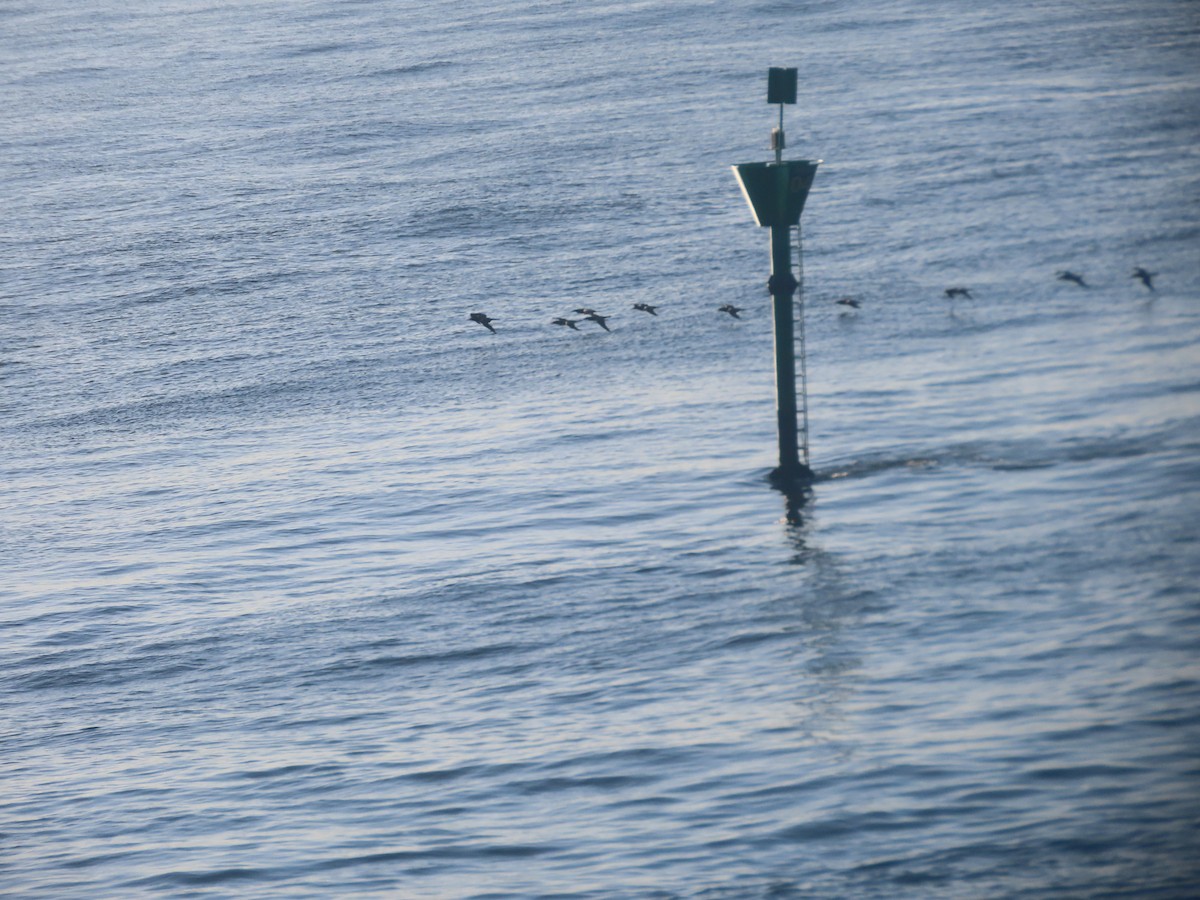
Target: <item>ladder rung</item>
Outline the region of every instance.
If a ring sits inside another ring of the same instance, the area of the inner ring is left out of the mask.
[[[802,461],[806,466],[810,465],[809,456],[809,427],[808,412],[806,350],[804,311],[804,277],[801,230],[798,223],[795,227],[795,277],[797,284],[796,296],[799,352],[798,374],[799,378],[799,420],[797,424],[797,430],[801,439],[800,446]]]

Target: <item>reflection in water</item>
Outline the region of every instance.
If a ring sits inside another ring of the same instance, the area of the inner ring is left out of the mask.
[[[785,521],[789,527],[789,534],[803,546],[803,538],[801,532],[804,521],[802,510],[813,497],[810,483],[787,483],[777,480],[773,480],[773,485],[785,498]]]
[[[840,766],[855,756],[863,744],[848,709],[858,689],[863,665],[853,626],[873,602],[874,594],[843,573],[836,556],[824,551],[814,533],[810,506],[815,499],[812,483],[783,484],[772,478],[772,485],[784,498],[784,532],[793,552],[786,562],[797,568],[785,579],[794,588],[780,597],[777,612],[791,641],[781,673],[787,673],[780,683],[791,702],[789,714],[778,719],[775,735],[790,731],[796,742],[789,747],[806,766]]]

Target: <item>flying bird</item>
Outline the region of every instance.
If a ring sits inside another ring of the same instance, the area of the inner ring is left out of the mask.
[[[587,316],[596,314],[596,310],[589,308],[577,308],[572,311],[583,316]]]
[[[1152,281],[1155,273],[1151,273],[1141,266],[1135,267],[1130,277],[1140,279],[1146,287],[1152,291],[1155,291]]]
[[[593,321],[597,323],[606,331],[610,331],[605,321],[610,317],[600,315],[594,312],[592,312],[583,317],[587,320]]]
[[[726,304],[719,307],[717,311],[725,312],[727,313],[736,319],[740,319],[739,313],[744,310],[731,304]]]
[[[1056,273],[1056,279],[1064,281],[1070,281],[1075,283],[1082,287],[1088,287],[1083,278],[1083,277],[1073,272],[1064,270]]]
[[[945,289],[944,293],[946,297],[952,299],[956,297],[964,297],[968,299],[973,299],[968,289],[963,287],[953,287]]]
[[[839,305],[842,305],[857,309],[861,307],[860,301],[851,297],[843,297],[834,302]]]
[[[639,303],[633,303],[633,309],[645,312],[655,316],[657,315],[656,311],[657,307],[646,303]]]
[[[552,324],[568,327],[573,330],[578,330],[576,323],[576,320],[572,320],[560,317],[557,317],[552,320]]]
[[[492,319],[482,312],[474,312],[469,315],[469,320],[473,321],[485,327],[492,333],[496,333],[496,331],[492,325]]]

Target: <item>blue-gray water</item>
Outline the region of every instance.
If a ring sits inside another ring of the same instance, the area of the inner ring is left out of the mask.
[[[1184,0],[980,4],[942,0],[547,2],[17,2],[0,6],[0,573],[0,894],[28,897],[1188,897],[1200,877],[1200,13]],[[797,524],[765,481],[775,450],[766,233],[754,227],[728,165],[768,157],[767,65],[799,67],[800,102],[787,112],[788,156],[824,159],[804,217],[813,461],[820,478]],[[611,333],[548,324],[578,305],[613,313]],[[1135,264],[1157,273],[1154,294],[1128,275]],[[466,319],[476,309],[495,318],[496,336]],[[1055,280],[1058,269],[1082,272],[1090,289]],[[741,323],[715,311],[728,302],[748,308]],[[974,297],[948,302],[941,291],[961,283]]]

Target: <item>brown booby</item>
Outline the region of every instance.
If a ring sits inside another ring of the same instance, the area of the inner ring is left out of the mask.
[[[474,312],[469,315],[469,320],[476,322],[485,327],[492,333],[496,333],[495,329],[491,324],[493,320],[485,314],[481,312]]]
[[[606,323],[609,316],[603,316],[593,312],[583,317],[587,320],[593,321],[597,323],[606,331],[610,331]]]

